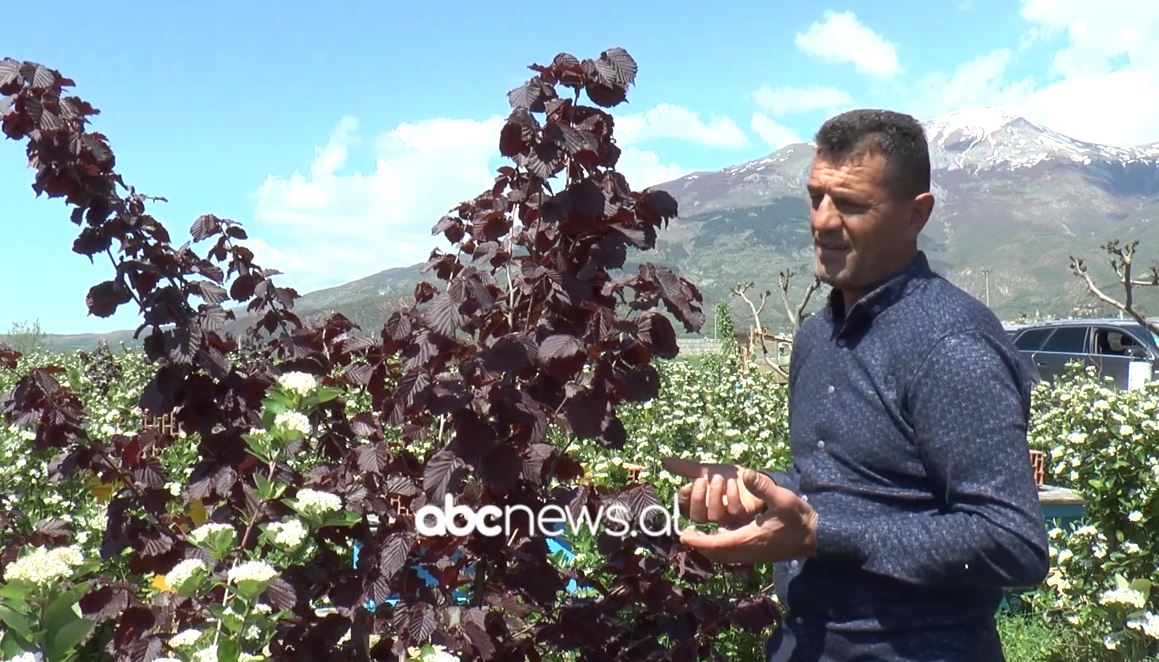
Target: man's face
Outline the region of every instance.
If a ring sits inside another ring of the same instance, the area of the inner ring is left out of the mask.
[[[912,246],[928,215],[928,206],[923,213],[921,200],[928,197],[932,206],[932,198],[928,193],[911,200],[897,200],[889,191],[885,158],[877,153],[848,160],[838,166],[815,156],[808,184],[811,206],[810,222],[815,246],[817,276],[837,289],[860,292],[905,266],[912,255]]]

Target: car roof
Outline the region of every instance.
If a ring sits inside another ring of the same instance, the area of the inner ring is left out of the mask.
[[[1018,330],[1032,328],[1046,328],[1060,326],[1093,325],[1112,326],[1141,326],[1138,321],[1132,318],[1119,318],[1077,318],[1043,321],[1028,324],[1018,325]],[[1148,320],[1153,321],[1158,318],[1147,318]]]

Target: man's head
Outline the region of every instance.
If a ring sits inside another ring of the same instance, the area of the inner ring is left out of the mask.
[[[825,122],[816,135],[817,146],[808,185],[812,208],[810,217],[817,259],[816,272],[822,280],[858,299],[870,287],[907,265],[917,251],[917,238],[931,214],[934,201],[930,190],[930,167],[928,146],[921,124],[910,116],[885,110],[853,110],[834,117]]]

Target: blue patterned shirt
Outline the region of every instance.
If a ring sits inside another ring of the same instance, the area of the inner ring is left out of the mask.
[[[787,620],[770,643],[769,660],[922,659],[957,660],[1003,660],[993,618],[1005,588],[1038,585],[1050,567],[1046,529],[1032,474],[1027,437],[1032,379],[998,319],[982,303],[930,270],[926,256],[920,251],[909,267],[872,290],[845,314],[840,291],[833,289],[826,308],[801,323],[790,361],[789,416],[792,467],[769,474],[807,501],[819,513],[816,556],[775,565],[776,586]]]

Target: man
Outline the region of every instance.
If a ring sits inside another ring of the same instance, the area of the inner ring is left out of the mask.
[[[787,617],[768,646],[768,660],[1004,660],[994,618],[1004,588],[1034,585],[1044,580],[1049,564],[1046,531],[1033,479],[1026,436],[1032,383],[998,319],[981,303],[932,271],[917,241],[933,210],[928,147],[921,125],[910,116],[879,110],[856,110],[831,118],[820,129],[808,184],[817,276],[833,286],[826,307],[801,324],[790,360],[789,423],[793,465],[784,472],[760,472],[737,466],[666,459],[667,469],[695,480],[681,489],[682,502],[692,520],[723,525],[711,534],[689,527],[681,540],[722,563],[775,563],[776,589]]]

